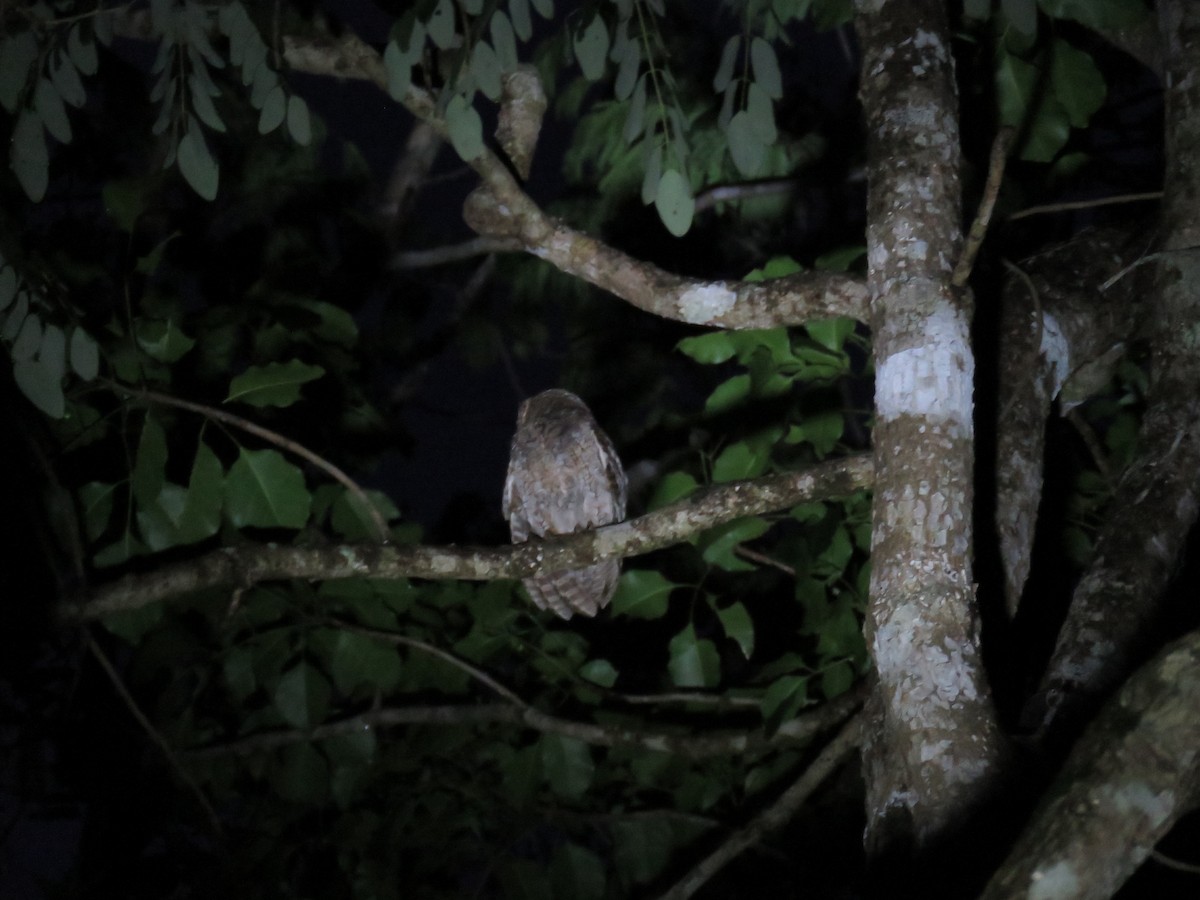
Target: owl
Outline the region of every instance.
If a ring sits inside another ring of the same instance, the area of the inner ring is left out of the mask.
[[[627,482],[623,467],[608,436],[600,429],[585,403],[567,390],[548,390],[525,401],[520,407],[503,495],[503,514],[509,521],[513,543],[523,543],[531,539],[573,533],[622,520],[625,515]],[[550,609],[566,620],[577,612],[591,617],[611,600],[619,574],[620,561],[612,558],[583,569],[542,574],[523,580],[526,589],[538,608]]]

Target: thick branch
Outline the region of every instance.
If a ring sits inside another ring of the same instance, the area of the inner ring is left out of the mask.
[[[1200,716],[1200,630],[1180,640],[1135,674],[1100,714],[1080,740],[1048,798],[982,896],[988,900],[1023,897],[1112,897],[1174,823],[1200,800]]]
[[[141,574],[130,574],[93,592],[83,603],[60,609],[60,620],[70,623],[88,621],[114,611],[135,609],[186,593],[222,585],[244,587],[265,581],[293,578],[324,580],[353,577],[493,580],[582,567],[603,558],[632,556],[675,544],[700,531],[742,516],[763,514],[810,500],[843,496],[871,483],[872,462],[864,455],[822,463],[804,471],[711,487],[672,505],[633,520],[545,542],[496,548],[464,547],[338,545],[313,547],[246,545],[219,549],[202,557]]]
[[[878,689],[867,705],[872,719],[863,748],[868,814],[868,848],[873,854],[894,846],[932,842],[970,814],[994,784],[1002,741],[982,663],[971,554],[973,493],[973,373],[969,298],[952,284],[952,270],[962,242],[959,133],[950,32],[942,0],[858,0],[855,19],[863,55],[860,92],[868,137],[868,256],[876,358],[874,447],[876,462],[870,600],[864,629],[878,675]]]
[[[1157,263],[1158,279],[1147,321],[1153,326],[1151,384],[1136,457],[1117,488],[1111,516],[1097,542],[1095,559],[1075,590],[1069,613],[1040,690],[1026,709],[1026,720],[1047,729],[1066,711],[1081,716],[1120,681],[1145,648],[1161,610],[1161,600],[1185,548],[1200,507],[1200,292],[1200,173],[1194,163],[1200,150],[1200,85],[1194,76],[1200,68],[1200,6],[1181,0],[1164,0],[1158,8],[1166,57],[1166,163],[1162,215],[1163,250]]]
[[[866,286],[858,279],[839,273],[805,272],[763,283],[706,281],[678,276],[633,258],[545,214],[523,190],[504,162],[488,148],[469,163],[481,177],[483,186],[469,197],[463,214],[469,225],[486,237],[517,240],[526,251],[575,276],[612,293],[640,309],[670,319],[725,328],[756,328],[801,323],[816,318],[846,315],[865,321],[868,311]],[[285,37],[285,59],[293,69],[307,73],[368,79],[387,90],[387,73],[377,52],[351,34],[337,40]],[[431,94],[413,85],[403,101],[409,111],[447,137],[446,128]]]

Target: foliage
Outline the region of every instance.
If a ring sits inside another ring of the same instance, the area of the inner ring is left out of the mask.
[[[745,821],[806,758],[805,742],[771,741],[806,711],[848,692],[869,664],[861,629],[871,546],[869,497],[862,493],[713,527],[684,545],[628,563],[607,618],[567,626],[536,615],[514,583],[440,583],[359,578],[198,593],[104,619],[103,651],[119,661],[126,685],[227,829],[221,838],[200,838],[202,807],[141,825],[142,854],[160,837],[179,858],[214,862],[179,877],[198,894],[228,887],[261,896],[405,896],[620,897],[659,884],[731,822]],[[0,98],[11,155],[0,244],[0,332],[24,418],[44,432],[74,517],[57,536],[64,571],[76,539],[86,550],[73,577],[90,582],[253,539],[302,544],[375,541],[380,517],[394,542],[414,542],[437,523],[409,518],[375,476],[404,435],[387,421],[389,383],[444,352],[429,323],[446,312],[437,284],[388,282],[367,167],[280,70],[265,7],[158,0],[149,4],[150,61],[123,50],[113,29],[130,27],[120,5],[33,4],[9,15],[0,47]],[[420,0],[396,18],[382,53],[391,98],[401,100],[413,84],[433,85],[451,145],[464,161],[479,157],[503,77],[543,48],[570,50],[571,67],[550,55],[561,110],[594,99],[573,121],[563,170],[599,227],[684,237],[703,250],[706,228],[725,238],[743,226],[792,232],[781,207],[733,200],[702,220],[695,199],[705,187],[829,164],[818,122],[787,102],[797,85],[789,61],[796,29],[844,24],[848,2],[740,2],[713,24],[675,18],[662,0],[595,2],[573,11],[547,0]],[[467,311],[451,323],[468,355],[548,359],[570,380],[588,380],[620,443],[651,458],[658,474],[639,500],[656,509],[709,485],[787,471],[868,446],[871,362],[864,329],[848,318],[812,322],[801,328],[705,333],[632,321],[589,294],[555,306],[542,302],[545,269],[514,271],[519,296]],[[1100,27],[1127,15],[1130,4],[1030,3],[966,4],[993,56],[998,121],[1023,127],[1022,159],[1055,161],[1105,101],[1105,81],[1089,52],[1038,24],[1050,17]],[[763,281],[811,267],[844,270],[862,264],[858,239],[769,259],[751,246],[730,276]],[[762,739],[753,751],[697,756],[633,739],[599,741],[597,733],[748,734]],[[453,540],[501,539],[497,490],[473,516],[449,517]],[[477,712],[515,702],[554,719],[542,728]],[[1123,408],[1106,435],[1113,453],[1129,452]],[[130,872],[116,889],[133,896],[154,891]],[[102,133],[128,116],[130,138],[111,144]],[[372,490],[355,490],[330,475],[331,462]],[[286,11],[286,25],[311,29],[303,8]],[[96,888],[83,868],[75,876],[81,896]],[[204,849],[214,839],[235,850],[227,859]],[[624,203],[656,208],[649,225]],[[162,757],[142,750],[163,785]],[[1080,484],[1085,518],[1096,483]]]

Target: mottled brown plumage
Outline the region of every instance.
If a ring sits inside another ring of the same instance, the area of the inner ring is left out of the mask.
[[[573,533],[624,519],[627,487],[625,473],[611,441],[596,423],[589,409],[576,395],[564,390],[548,390],[524,402],[519,411],[503,498],[503,513],[509,521],[513,543],[522,543],[532,538]],[[575,612],[591,616],[608,603],[614,593],[620,569],[619,560],[605,560],[585,569],[540,574],[522,582],[536,605],[569,619]]]

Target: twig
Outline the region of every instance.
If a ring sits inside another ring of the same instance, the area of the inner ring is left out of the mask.
[[[1176,860],[1157,850],[1151,850],[1151,856],[1155,861],[1164,866],[1179,871],[1200,876],[1200,865],[1188,863]]]
[[[1036,286],[1028,274],[1018,266],[1006,258],[1001,260],[1006,268],[1023,282],[1029,293],[1033,304],[1035,316],[1035,335],[1030,347],[1024,370],[1030,373],[1036,373],[1037,369],[1037,361],[1041,353],[1041,346],[1044,334],[1044,323],[1043,312],[1040,301],[1040,296]],[[1002,409],[1000,418],[1004,420],[1013,405],[1019,399],[1015,390]],[[1037,377],[1036,374],[1031,374],[1031,377]]]
[[[1013,221],[1035,215],[1135,202],[1140,202],[1160,199],[1164,196],[1162,191],[1152,191],[1154,192],[1135,193],[1083,201],[1076,201],[1041,205],[1030,207],[1012,214],[1008,217],[1008,221]]]
[[[743,545],[739,545],[734,548],[734,554],[752,561],[778,569],[793,578],[797,577],[795,568]]]
[[[1004,127],[999,130],[993,142],[990,155],[988,175],[983,194],[974,220],[970,229],[952,277],[952,284],[957,287],[962,287],[967,284],[977,255],[984,240],[1001,184],[1008,152],[1015,132],[1012,127]]]
[[[712,853],[698,864],[662,896],[662,900],[683,900],[690,897],[724,866],[746,849],[761,840],[763,836],[785,824],[816,790],[842,763],[858,745],[864,717],[861,713],[850,720],[790,787],[770,806],[743,828],[733,834]]]
[[[721,202],[728,202],[786,193],[795,189],[798,183],[796,178],[775,179],[743,183],[715,185],[704,190],[695,199],[695,213],[699,213]]]
[[[514,238],[497,238],[484,236],[468,240],[458,244],[448,245],[421,250],[399,252],[392,257],[389,266],[392,270],[406,270],[433,267],[458,262],[478,256],[499,253],[519,252],[523,250],[522,244]]]
[[[214,833],[219,836],[224,832],[216,812],[199,786],[182,765],[174,751],[141,710],[110,661],[89,632],[86,639],[89,649],[112,684],[116,692],[128,709],[133,717],[162,753],[169,767],[193,795],[202,809]]]
[[[338,467],[302,445],[276,432],[236,415],[205,405],[177,398],[151,390],[136,388],[109,381],[110,388],[117,392],[124,393],[161,405],[187,410],[230,425],[261,438],[302,458],[326,473],[341,484],[360,501],[376,529],[380,543],[386,543],[390,540],[386,523],[379,511],[363,489]]]
[[[1086,446],[1094,462],[1111,491],[1115,488],[1116,482],[1112,469],[1107,460],[1102,446],[1099,439],[1094,430],[1077,408],[1073,407],[1066,412],[1066,417],[1074,427]]]
[[[1115,274],[1100,285],[1099,291],[1106,291],[1136,268],[1142,265],[1180,253],[1192,252],[1200,249],[1200,247],[1191,247],[1175,248],[1145,255],[1141,257]]]
[[[511,690],[502,685],[481,669],[451,652],[420,640],[396,633],[372,629],[336,619],[330,619],[330,625],[390,643],[413,648],[442,660],[466,673],[506,700],[521,708],[528,708],[529,704]]]
[[[186,758],[196,760],[263,752],[298,743],[319,741],[367,729],[411,725],[433,725],[456,726],[493,724],[508,725],[571,737],[591,745],[606,747],[632,746],[670,753],[690,760],[760,751],[807,742],[820,733],[844,721],[861,706],[866,692],[861,687],[785,723],[769,738],[759,729],[739,728],[696,734],[689,730],[653,730],[638,724],[624,725],[581,722],[550,715],[528,705],[508,703],[458,704],[377,708],[323,724],[311,729],[276,729],[187,750]]]

